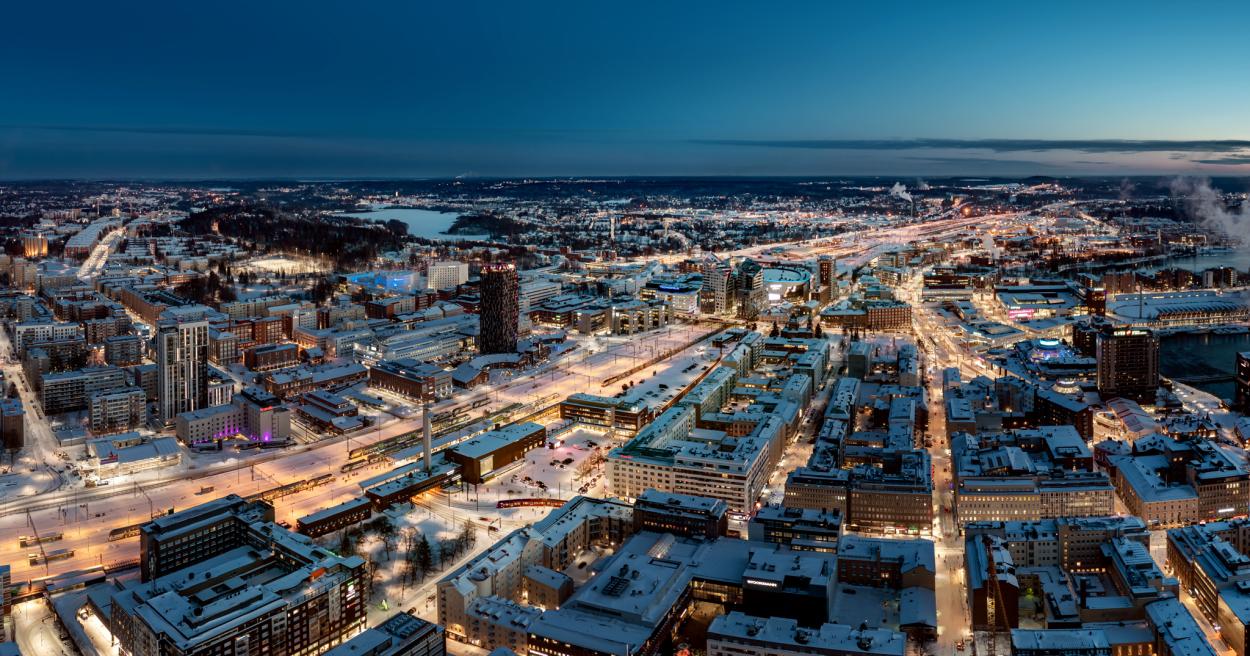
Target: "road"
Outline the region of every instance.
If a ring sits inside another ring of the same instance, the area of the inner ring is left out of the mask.
[[[101,273],[113,249],[125,235],[125,227],[120,227],[106,234],[96,245],[81,266],[77,276],[81,281],[90,282]]]
[[[0,367],[6,383],[15,385],[25,411],[24,447],[6,469],[9,473],[0,477],[0,501],[15,496],[31,496],[48,493],[60,488],[64,482],[64,475],[53,467],[66,468],[66,463],[56,454],[61,451],[47,419],[43,415],[39,397],[26,379],[15,352],[7,330],[0,328]]]

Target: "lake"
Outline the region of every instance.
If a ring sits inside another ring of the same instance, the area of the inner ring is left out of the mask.
[[[339,214],[343,216],[378,221],[398,220],[408,225],[408,234],[415,237],[438,240],[489,240],[489,235],[449,235],[444,233],[453,223],[460,213],[452,212],[444,212],[415,208],[382,208],[371,211]]]
[[[1162,337],[1160,345],[1160,370],[1163,376],[1184,381],[1185,376],[1215,376],[1226,373],[1228,378],[1218,381],[1195,381],[1187,384],[1225,399],[1231,399],[1234,393],[1234,385],[1231,378],[1234,369],[1236,353],[1250,350],[1250,334],[1232,335],[1204,334],[1180,334]]]
[[[1210,268],[1230,266],[1243,273],[1250,269],[1250,250],[1242,249],[1233,251],[1185,257],[1176,257],[1167,259],[1138,270],[1147,273],[1151,273],[1166,268],[1185,268],[1199,273]]]

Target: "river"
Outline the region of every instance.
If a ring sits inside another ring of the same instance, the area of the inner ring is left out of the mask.
[[[1250,334],[1230,335],[1208,334],[1179,334],[1162,337],[1160,349],[1160,368],[1162,375],[1171,378],[1175,377],[1183,383],[1186,376],[1214,377],[1225,373],[1227,377],[1218,381],[1195,381],[1187,384],[1225,399],[1231,399],[1234,393],[1234,385],[1231,377],[1234,369],[1236,353],[1250,350]]]

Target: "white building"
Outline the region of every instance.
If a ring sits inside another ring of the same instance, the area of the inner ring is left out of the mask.
[[[456,261],[437,261],[428,265],[426,276],[426,285],[428,289],[441,290],[452,289],[467,282],[468,278],[468,264]]]

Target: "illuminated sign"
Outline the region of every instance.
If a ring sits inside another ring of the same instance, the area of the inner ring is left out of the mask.
[[[748,585],[751,585],[772,588],[776,588],[780,587],[779,583],[772,581],[767,581],[747,578],[744,582]]]
[[[501,500],[497,502],[496,507],[500,509],[520,507],[561,507],[565,504],[565,500],[544,498],[522,498],[520,499],[513,499]]]

